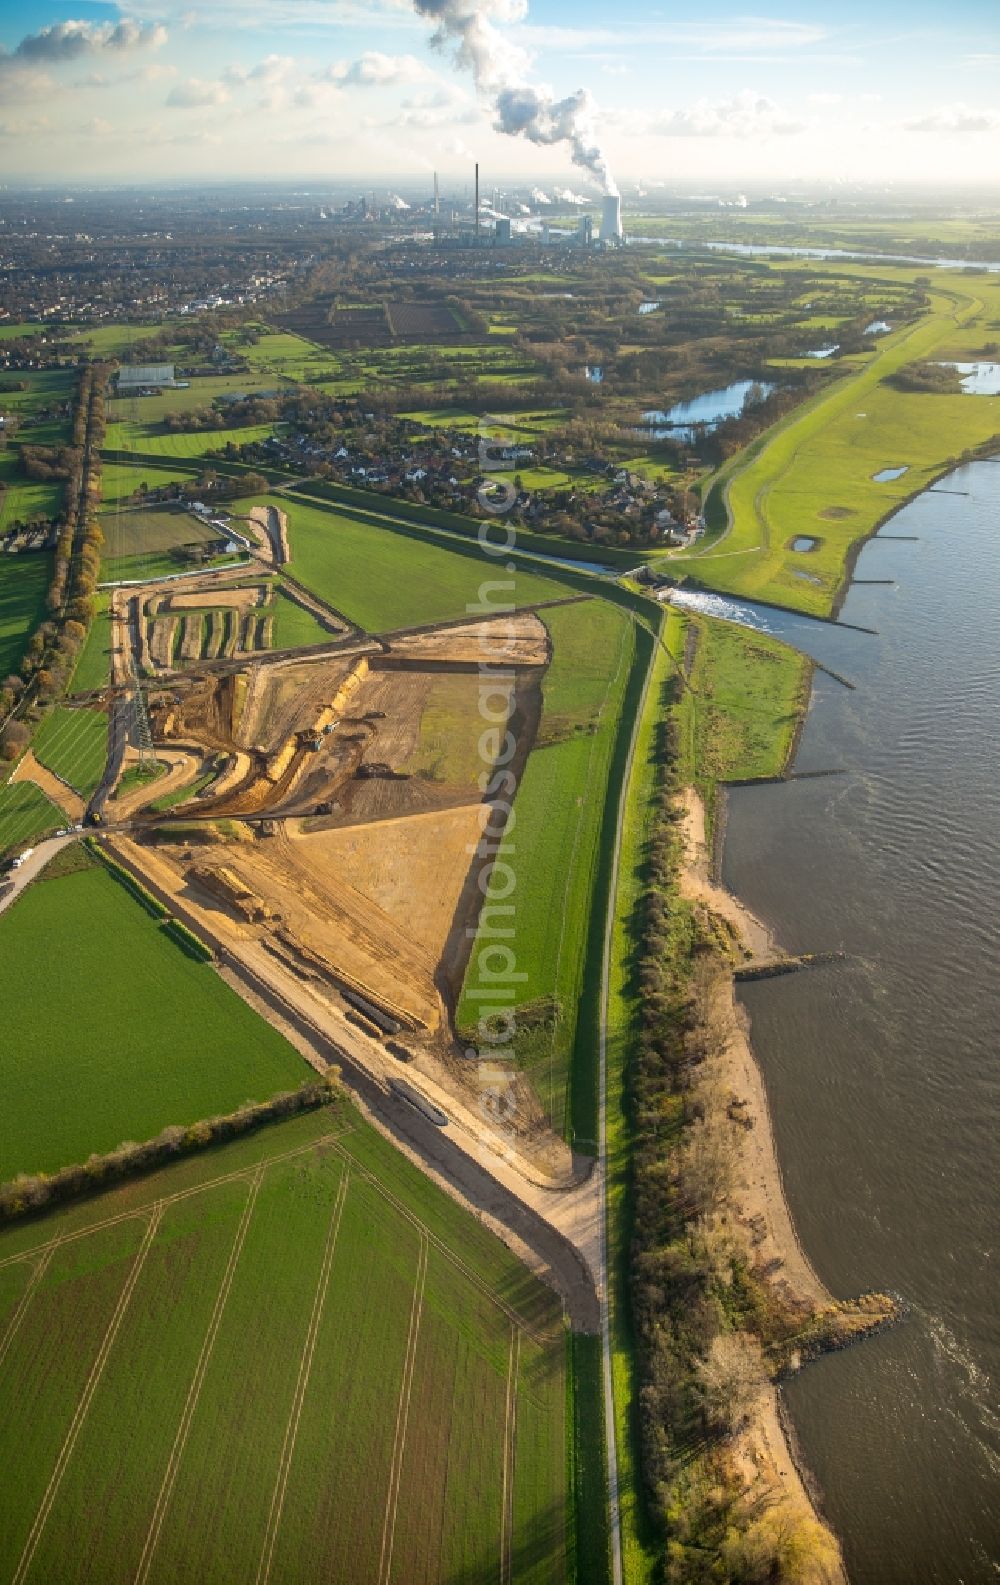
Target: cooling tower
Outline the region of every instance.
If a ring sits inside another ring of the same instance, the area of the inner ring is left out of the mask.
[[[605,197],[602,204],[601,240],[605,242],[620,242],[623,238],[621,214],[621,200],[619,195]]]

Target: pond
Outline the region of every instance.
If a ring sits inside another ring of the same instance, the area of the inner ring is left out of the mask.
[[[794,551],[803,552],[808,552],[813,551],[820,545],[820,540],[814,536],[798,535],[791,540],[789,548]]]
[[[864,332],[865,335],[871,335],[887,333],[891,331],[892,327],[890,323],[884,320],[875,320],[865,327]]]
[[[822,348],[809,350],[805,355],[811,358],[820,359],[829,358],[839,351],[839,344],[832,344]]]
[[[677,403],[668,410],[656,409],[644,410],[642,415],[643,426],[637,433],[656,439],[670,438],[689,439],[700,429],[712,429],[724,420],[740,416],[745,408],[751,391],[759,391],[763,399],[775,389],[774,383],[747,379],[734,382],[726,387],[710,391],[689,401]]]
[[[981,361],[971,362],[946,362],[940,366],[954,369],[962,376],[961,383],[963,393],[974,395],[1000,395],[1000,362]]]
[[[890,482],[899,478],[908,471],[908,465],[896,467],[887,467],[872,475],[873,482]]]

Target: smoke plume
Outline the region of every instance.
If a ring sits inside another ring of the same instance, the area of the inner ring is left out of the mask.
[[[436,24],[431,44],[471,72],[478,90],[493,100],[496,129],[508,135],[521,136],[542,147],[567,143],[573,162],[593,175],[609,195],[616,195],[618,190],[595,130],[595,106],[587,89],[581,89],[559,101],[543,89],[527,84],[528,60],[526,53],[504,35],[502,27],[523,20],[527,13],[527,0],[412,0],[417,13]]]

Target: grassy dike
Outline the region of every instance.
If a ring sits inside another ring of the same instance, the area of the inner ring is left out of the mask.
[[[706,500],[709,528],[720,532],[694,554],[670,557],[665,564],[708,587],[828,618],[835,610],[854,548],[914,494],[919,493],[968,448],[987,444],[1000,430],[998,404],[988,398],[904,392],[887,382],[908,365],[958,353],[975,356],[977,339],[1000,307],[1000,289],[987,279],[941,285],[938,271],[925,316],[887,337],[869,363],[823,390],[718,472]],[[818,541],[811,552],[792,551],[789,542],[801,533]],[[906,467],[896,481],[878,482],[873,476],[885,467]]]
[[[643,1496],[638,1417],[639,1371],[631,1317],[629,1260],[633,1204],[630,1164],[634,1119],[627,1089],[629,1052],[638,1032],[634,967],[641,945],[637,930],[637,908],[644,887],[645,850],[655,813],[655,801],[661,775],[657,746],[668,694],[683,646],[679,613],[669,609],[663,612],[640,701],[631,771],[625,797],[608,982],[606,1104],[609,1300],[623,1570],[628,1585],[644,1585],[653,1578],[656,1565],[655,1530]]]

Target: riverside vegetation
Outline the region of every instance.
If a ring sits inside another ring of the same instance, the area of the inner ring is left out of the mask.
[[[676,882],[681,856],[677,801],[680,763],[676,684],[666,684],[666,697],[654,703],[667,714],[654,734],[646,767],[653,802],[644,839],[635,852],[643,876],[625,926],[631,945],[630,995],[633,1018],[624,1082],[632,1133],[631,1187],[625,1209],[630,1257],[626,1303],[636,1350],[635,1421],[651,1550],[665,1554],[664,1577],[672,1585],[725,1580],[747,1585],[810,1580],[837,1563],[836,1545],[806,1503],[748,1487],[733,1455],[734,1441],[767,1384],[805,1359],[869,1333],[893,1318],[896,1305],[882,1294],[828,1307],[788,1296],[760,1269],[732,1199],[741,1132],[750,1124],[714,1071],[723,1036],[716,1017],[719,986],[731,972],[731,940],[706,911],[682,899]]]

